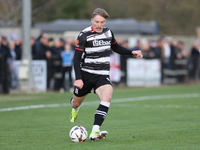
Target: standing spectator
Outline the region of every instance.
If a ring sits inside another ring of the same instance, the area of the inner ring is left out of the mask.
[[[77,39],[75,38],[74,38],[71,43],[73,51],[74,49],[75,51],[75,47],[77,43]]]
[[[174,61],[176,56],[175,53],[174,49],[171,47],[171,43],[172,39],[171,38],[163,37],[161,41],[162,47],[162,60],[161,58],[162,62],[162,81],[165,83],[169,83],[172,81],[166,80],[164,79],[169,79],[174,77],[175,76],[170,74],[170,73],[173,69],[174,71]]]
[[[49,49],[49,44],[48,37],[46,33],[42,33],[37,39],[32,47],[34,47],[33,54],[33,59],[46,60],[47,62],[47,87],[49,88],[50,83],[50,79],[51,79],[53,75],[52,70],[52,63],[50,59],[51,59],[51,53]],[[34,42],[33,40],[32,42]]]
[[[185,50],[184,43],[185,42],[179,41],[178,40],[177,49],[178,51],[176,53],[176,57],[178,60],[182,60],[177,64],[178,63],[174,64],[177,66],[175,66],[177,70],[187,70],[188,61],[189,53]],[[177,74],[177,79],[178,83],[182,83],[186,81],[186,76],[187,78],[186,74],[182,73],[178,73],[180,74]]]
[[[184,42],[183,41],[178,41],[178,44],[177,49],[178,47],[177,55],[176,55],[178,59],[187,58],[189,57],[189,53],[188,53],[186,49],[185,51]]]
[[[72,39],[70,38],[66,38],[64,43],[67,44],[65,43],[69,43],[71,45],[71,49],[74,50],[74,46],[72,42]]]
[[[192,50],[191,48],[191,52],[190,56],[191,55],[190,59],[189,68],[189,75],[190,79],[194,80],[195,78],[199,79],[200,73],[199,69],[200,70],[199,66],[200,68],[199,64],[200,54],[200,40],[196,40],[193,45]]]
[[[49,50],[48,39],[47,35],[46,33],[42,33],[35,42],[35,53],[33,57],[33,58],[38,59],[47,59],[51,58],[51,54]]]
[[[175,54],[175,56],[178,52],[179,51],[178,46],[178,40],[177,39],[173,39],[171,43],[171,49]],[[176,56],[175,57],[176,59]]]
[[[155,53],[150,45],[150,41],[146,39],[142,39],[140,43],[141,50],[144,58],[149,59],[155,58]]]
[[[48,40],[49,45],[48,43],[49,47],[52,47],[54,45],[54,41],[52,37],[51,36]]]
[[[132,50],[139,50],[140,48],[140,43],[141,45],[140,40],[137,40],[135,48],[134,46]]]
[[[4,52],[2,48],[1,47],[1,37],[0,39],[0,57],[3,57],[4,56]]]
[[[9,50],[8,54],[7,61],[9,68],[9,72],[8,77],[9,75],[9,80],[10,84],[8,85],[10,85],[10,89],[14,89],[16,88],[18,83],[18,78],[14,67],[14,63],[13,65],[14,61],[18,58],[17,57],[16,49],[14,41],[11,41],[9,44]]]
[[[154,53],[154,58],[158,58],[161,59],[162,53],[161,49],[162,45],[161,47],[161,41],[159,40],[154,40],[156,41],[152,41],[151,46],[151,48]]]
[[[58,39],[60,40],[60,46],[62,50],[64,49],[65,41],[63,38]]]
[[[52,58],[60,58],[60,54],[63,49],[62,48],[61,43],[59,39],[55,39],[54,41],[54,45],[50,48],[51,54],[52,52]]]
[[[1,58],[3,58],[2,65],[3,63],[2,68],[3,66],[2,73],[2,78],[1,76],[2,80],[3,89],[2,87],[3,94],[4,93],[9,93],[9,89],[8,74],[9,76],[7,63],[6,61],[9,55],[9,50],[7,38],[5,35],[2,35],[1,38],[1,43],[0,47],[1,45],[0,49],[2,50],[0,50],[2,54],[3,57]]]
[[[72,39],[70,38],[66,38],[65,41],[65,43],[69,43],[72,44]]]
[[[130,55],[132,56],[126,55],[120,55],[121,69],[121,83],[122,83],[126,84],[127,80],[126,82],[127,78],[127,62],[126,64],[127,59],[131,57],[131,58],[134,56]],[[118,39],[119,43],[120,41],[119,45],[124,47],[128,49],[129,48],[129,44],[128,40],[124,40],[122,41]]]
[[[9,51],[7,37],[4,35],[2,35],[1,40],[1,49],[3,50],[1,50],[5,58],[6,60],[9,54]]]
[[[34,56],[36,55],[35,42],[35,38],[33,37],[32,36],[30,41],[32,54],[33,59],[35,59]]]
[[[169,40],[170,39],[166,39],[165,37],[163,38],[162,39],[162,56],[163,64],[165,65],[163,65],[165,69],[172,69],[172,64],[171,59],[172,61],[171,56],[172,56],[171,51],[171,44]]]
[[[66,72],[68,73],[69,77],[69,85],[71,89],[73,87],[72,80],[71,71],[72,73],[72,68],[73,60],[74,52],[71,48],[71,44],[70,43],[66,43],[64,46],[64,50],[61,52],[62,62],[62,83],[63,83],[61,88],[60,90],[61,92],[65,90],[66,90],[65,85],[65,76]]]
[[[20,60],[22,55],[21,47],[18,37],[14,32],[11,36],[11,40],[14,42],[15,46],[16,56],[17,54],[16,59],[19,60]]]
[[[15,48],[15,44],[12,40],[9,44],[9,48],[8,46],[9,49],[7,57],[7,61],[10,62],[8,61],[12,61],[16,60],[17,56],[16,49]]]

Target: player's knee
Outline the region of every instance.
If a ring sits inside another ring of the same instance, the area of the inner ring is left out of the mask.
[[[73,100],[72,107],[75,108],[76,108],[80,106],[81,105],[77,102],[74,102]]]
[[[109,96],[108,98],[108,102],[111,102],[112,96]]]
[[[100,101],[112,102],[111,101],[112,97],[113,96],[109,95],[105,97]]]

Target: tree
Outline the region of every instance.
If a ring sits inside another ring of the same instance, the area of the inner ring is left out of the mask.
[[[77,18],[75,19],[81,18],[85,18],[86,15],[87,17],[87,14],[85,14],[85,9],[87,5],[89,0],[51,0],[45,1],[47,0],[33,0],[33,23],[37,21],[41,21],[45,22],[50,21],[61,18]]]
[[[87,0],[81,1],[83,0],[36,0],[32,0],[32,22],[35,23],[33,22],[44,21],[42,22],[51,21],[60,18],[84,18],[85,16],[84,12],[85,8],[87,5]],[[22,15],[22,0],[0,0],[1,5],[0,6],[0,26],[11,27],[16,27],[21,25]]]
[[[21,15],[22,1],[20,0],[0,0],[0,26],[7,26],[5,27],[11,26],[15,27],[18,26],[18,25],[21,20]]]
[[[162,34],[185,35],[195,35],[196,33],[195,31],[196,27],[200,25],[200,20],[198,16],[200,13],[199,5],[200,7],[200,1],[198,0],[148,0],[150,1],[142,0],[104,0],[98,1],[90,0],[90,9],[86,10],[92,12],[94,8],[99,7],[101,7],[107,10],[112,18],[134,18],[138,20],[144,20],[148,21],[151,20],[155,20],[159,23],[160,29],[160,33]]]
[[[160,27],[160,34],[186,35],[196,35],[195,28],[200,25],[200,21],[199,17],[200,11],[199,7],[200,5],[200,1],[198,0],[141,0],[99,0],[101,1],[93,0],[32,0],[32,23],[39,22],[47,22],[55,20],[61,18],[67,19],[71,18],[78,19],[90,19],[93,10],[98,7],[103,8],[108,12],[111,17],[109,18],[133,18],[141,21],[142,20],[146,21],[155,20],[159,23]],[[11,26],[15,27],[21,25],[21,12],[22,4],[21,0],[0,0],[1,3],[0,8],[0,26]]]

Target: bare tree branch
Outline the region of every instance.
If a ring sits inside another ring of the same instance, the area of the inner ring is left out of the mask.
[[[8,14],[6,13],[10,11],[10,9],[8,3],[9,0],[1,0],[3,1],[2,4],[6,14]]]
[[[14,8],[10,11],[11,12],[6,15],[6,19],[12,18],[10,17],[14,15],[13,14],[17,13],[18,10],[22,7],[22,3],[20,1],[16,7],[12,7]]]

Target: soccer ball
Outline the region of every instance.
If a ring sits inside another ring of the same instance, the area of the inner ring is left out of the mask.
[[[70,138],[73,142],[84,142],[87,138],[87,130],[82,126],[75,126],[70,130],[69,134]]]

